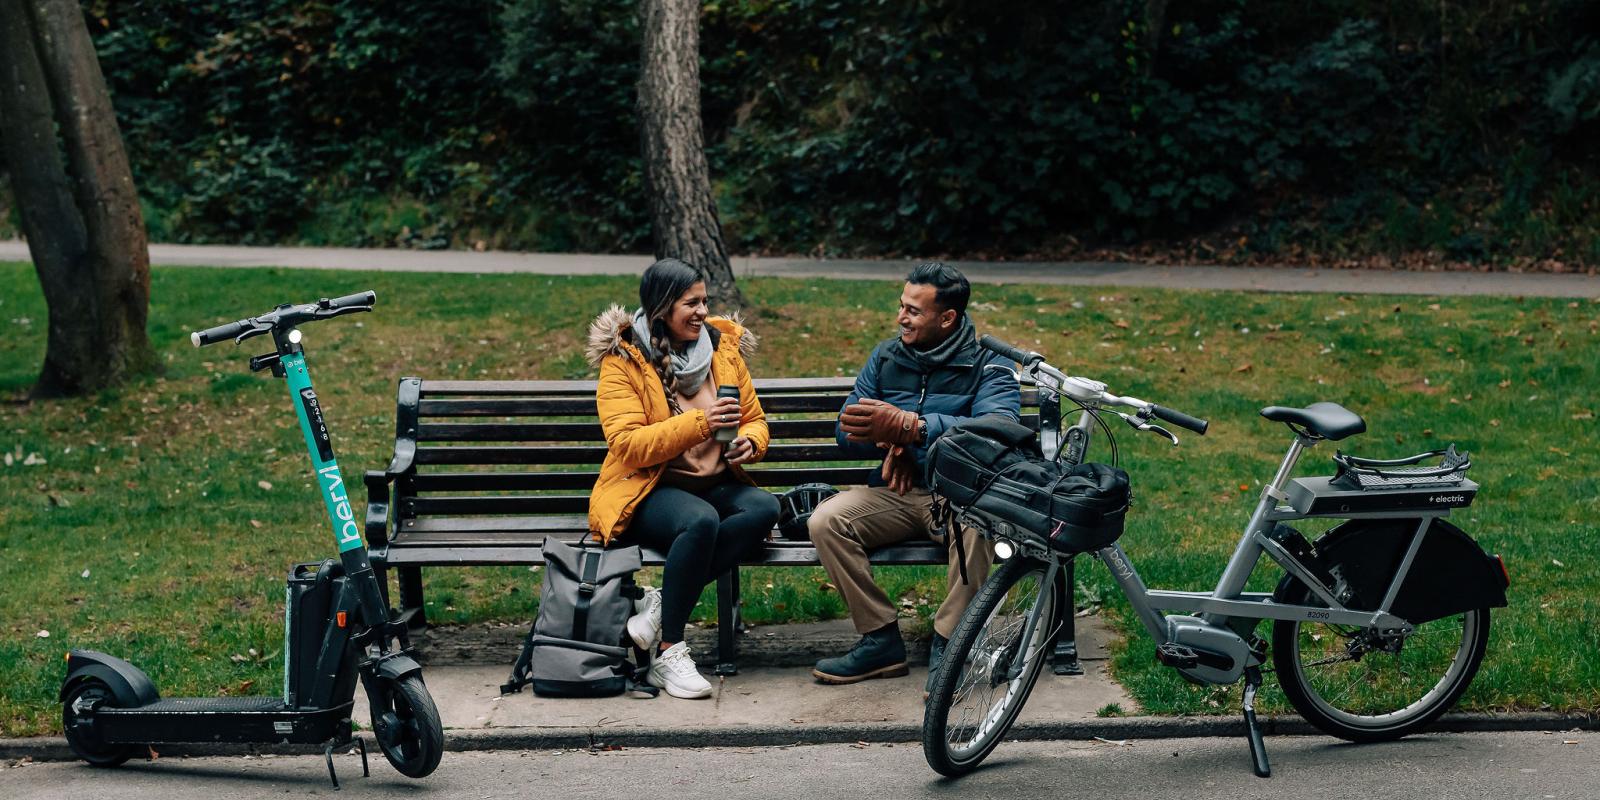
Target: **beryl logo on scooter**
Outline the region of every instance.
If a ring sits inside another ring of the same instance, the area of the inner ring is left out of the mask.
[[[361,544],[359,528],[353,518],[353,513],[346,495],[342,491],[343,482],[337,465],[333,464],[318,470],[318,474],[327,481],[325,490],[332,503],[334,513],[339,523],[338,542],[342,551]]]

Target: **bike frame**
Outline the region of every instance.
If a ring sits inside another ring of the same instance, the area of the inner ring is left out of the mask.
[[[1210,593],[1149,589],[1118,542],[1094,552],[1107,567],[1139,619],[1159,645],[1172,641],[1164,611],[1197,612],[1205,622],[1222,628],[1230,619],[1306,620],[1374,629],[1386,635],[1411,633],[1413,625],[1389,612],[1413,563],[1425,535],[1433,520],[1448,515],[1448,509],[1434,508],[1387,512],[1324,514],[1300,514],[1286,503],[1285,487],[1304,452],[1318,443],[1319,439],[1298,430],[1272,481],[1266,486],[1215,588]],[[1315,517],[1416,519],[1419,525],[1377,611],[1349,609],[1339,600],[1341,586],[1326,586],[1287,549],[1267,535],[1278,521]],[[1083,407],[1077,423],[1062,432],[1058,422],[1041,420],[1041,439],[1046,452],[1069,464],[1080,464],[1087,451],[1099,406],[1095,401],[1075,400]],[[1309,588],[1326,606],[1305,606],[1273,602],[1272,594],[1243,591],[1264,554]],[[1047,379],[1037,375],[1042,403],[1058,404],[1061,393],[1047,384]],[[1038,604],[1024,625],[1024,642],[1037,625]],[[1064,557],[1049,550],[1049,576],[1053,577]]]

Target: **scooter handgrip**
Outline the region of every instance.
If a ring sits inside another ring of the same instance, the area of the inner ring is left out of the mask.
[[[190,338],[192,344],[197,348],[206,345],[234,338],[253,326],[250,320],[240,320],[238,321],[191,333]]]
[[[375,304],[375,292],[369,290],[346,296],[333,299],[329,301],[329,306],[333,308],[358,307],[369,307]]]

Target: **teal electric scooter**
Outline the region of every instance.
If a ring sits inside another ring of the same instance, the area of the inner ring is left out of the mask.
[[[321,744],[335,788],[332,749],[353,741],[354,686],[358,678],[366,691],[376,741],[389,762],[402,774],[418,779],[433,772],[442,757],[443,739],[439,715],[412,656],[404,624],[392,622],[332,447],[330,433],[310,380],[299,325],[372,309],[376,296],[369,292],[302,305],[282,305],[265,314],[191,334],[194,346],[272,335],[276,350],[250,360],[251,371],[267,370],[286,380],[339,550],[339,560],[295,565],[288,578],[285,617],[285,680],[283,697],[161,698],[149,677],[126,661],[94,651],[72,650],[68,655],[68,672],[60,693],[66,739],[75,754],[94,766],[117,766],[149,745],[188,742]],[[366,773],[365,745],[355,737]]]

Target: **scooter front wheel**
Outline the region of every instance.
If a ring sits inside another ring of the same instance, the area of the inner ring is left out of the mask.
[[[94,726],[91,708],[115,706],[115,697],[109,686],[103,681],[96,679],[82,679],[72,688],[63,704],[63,730],[70,748],[79,758],[96,767],[115,767],[127,761],[135,752],[131,745],[105,743],[100,737]]]
[[[374,732],[378,743],[389,763],[402,774],[414,778],[422,778],[432,773],[440,763],[443,749],[443,735],[439,713],[420,675],[412,674],[397,680],[379,679],[384,698],[374,698],[373,717]]]

